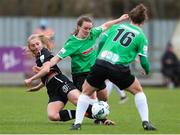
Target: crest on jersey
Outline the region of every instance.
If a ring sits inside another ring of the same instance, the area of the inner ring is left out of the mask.
[[[41,63],[43,63],[45,58],[45,56],[43,55],[41,55],[40,58]]]
[[[148,53],[148,46],[144,46],[143,50],[145,55],[149,54]]]

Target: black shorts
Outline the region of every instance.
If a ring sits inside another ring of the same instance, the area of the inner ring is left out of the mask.
[[[73,82],[77,89],[81,91],[82,93],[82,86],[83,84],[90,72],[86,72],[82,73],[72,74]],[[103,83],[98,87],[100,89],[98,90],[102,90],[107,87],[106,86],[106,85],[107,84]]]
[[[82,86],[85,80],[89,73],[90,72],[85,72],[83,73],[78,73],[72,74],[72,76],[73,82],[76,88],[82,92]]]
[[[114,65],[106,61],[102,60],[96,60],[96,62],[94,66],[92,68],[90,73],[87,78],[87,82],[94,87],[99,88],[100,88],[106,79],[108,79],[121,89],[123,89],[127,88],[134,82],[135,78],[131,73],[129,67],[125,67],[120,65]]]
[[[65,104],[67,103],[68,99],[67,95],[71,90],[76,89],[76,88],[72,82],[64,75],[62,74],[57,74],[59,75],[55,75],[46,85],[47,91],[49,98],[49,103],[52,102],[57,101],[61,101]]]

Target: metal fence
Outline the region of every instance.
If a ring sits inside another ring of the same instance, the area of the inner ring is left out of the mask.
[[[150,48],[149,53],[152,69],[152,73],[159,73],[161,68],[160,59],[167,43],[173,37],[171,37],[175,28],[177,21],[175,20],[149,20],[145,25],[143,29],[144,29],[145,33],[149,39],[149,50]],[[0,47],[7,47],[18,46],[22,47],[25,46],[27,38],[32,32],[33,30],[39,26],[39,23],[41,18],[27,17],[23,18],[19,17],[0,17]],[[61,48],[68,37],[75,28],[76,24],[76,18],[44,18],[48,21],[47,25],[55,31],[55,43],[56,45],[54,51],[55,53]],[[63,72],[64,72],[70,76],[70,61],[68,58],[59,64]],[[13,77],[15,74],[14,75],[9,73],[0,73],[0,84],[5,84],[6,82],[4,78],[6,78],[9,80],[7,76],[9,76]],[[101,24],[107,20],[105,19],[95,19],[95,26],[97,26]],[[22,80],[21,81],[15,84],[22,84],[22,82],[23,78],[18,80]],[[14,84],[12,78],[12,81],[7,81],[9,82],[13,82],[10,84]],[[152,76],[150,76],[149,79],[152,79]]]

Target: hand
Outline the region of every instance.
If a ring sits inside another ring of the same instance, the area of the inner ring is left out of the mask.
[[[140,58],[137,56],[135,59],[136,64],[137,63],[140,63]]]
[[[27,87],[30,87],[32,82],[33,81],[29,78],[30,79],[25,79],[24,82]]]
[[[128,14],[124,14],[118,19],[122,19],[120,20],[123,21],[129,18]]]
[[[142,69],[140,69],[141,76],[142,75],[146,75],[145,71]]]
[[[40,90],[40,87],[34,86],[36,87],[33,87],[27,90],[26,92],[32,92]]]

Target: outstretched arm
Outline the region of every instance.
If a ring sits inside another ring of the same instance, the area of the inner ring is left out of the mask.
[[[43,86],[44,88],[44,85],[41,81],[39,84],[34,87],[28,89],[27,92],[32,92],[39,91]]]
[[[29,86],[27,87],[31,86],[32,81],[35,80],[39,79],[48,73],[49,73],[51,67],[55,65],[61,60],[58,56],[54,56],[51,60],[44,63],[41,69],[38,73],[34,75],[30,78],[29,79],[25,79],[25,81],[24,81],[26,86]]]
[[[129,18],[128,14],[124,14],[119,18],[114,20],[108,21],[101,25],[101,26],[103,30],[104,31],[111,27],[113,25],[121,22]]]

